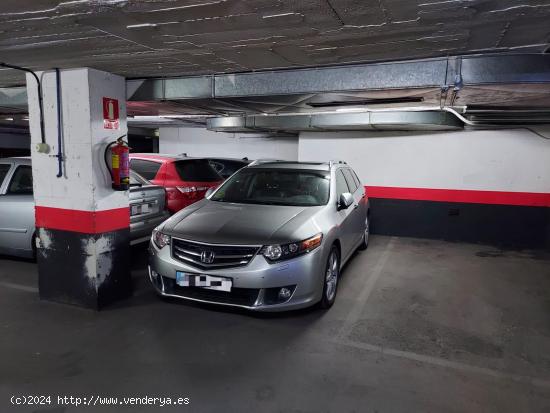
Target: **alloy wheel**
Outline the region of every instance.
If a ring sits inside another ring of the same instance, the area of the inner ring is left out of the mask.
[[[325,290],[326,298],[329,302],[333,300],[335,296],[337,287],[339,271],[339,266],[337,253],[334,251],[332,251],[329,258],[325,280]]]
[[[365,247],[368,245],[370,232],[369,224],[369,220],[367,216],[365,223],[364,238],[364,243]]]

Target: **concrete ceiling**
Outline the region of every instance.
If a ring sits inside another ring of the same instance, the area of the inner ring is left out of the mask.
[[[70,1],[48,0],[2,0],[0,15],[0,61],[36,69],[92,67],[135,78],[252,71],[266,69],[315,66],[357,62],[379,61],[487,52],[511,51],[540,53],[547,49],[550,39],[550,0],[256,0],[76,0]],[[0,86],[18,85],[25,81],[21,73],[4,68],[0,73]]]

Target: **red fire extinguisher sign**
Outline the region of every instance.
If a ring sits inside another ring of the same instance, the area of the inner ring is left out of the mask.
[[[119,129],[120,124],[119,121],[119,109],[118,100],[113,98],[103,97],[103,109],[104,129]]]

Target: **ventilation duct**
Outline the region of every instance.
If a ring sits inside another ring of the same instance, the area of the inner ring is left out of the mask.
[[[235,132],[283,131],[299,132],[304,131],[368,130],[428,131],[451,130],[459,130],[463,128],[463,124],[453,114],[439,111],[386,111],[382,112],[336,113],[284,115],[253,115],[238,117],[227,117],[211,118],[207,120],[207,128],[214,131]]]

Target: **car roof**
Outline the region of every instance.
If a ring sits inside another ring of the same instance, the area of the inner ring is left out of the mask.
[[[206,159],[214,161],[226,161],[239,162],[244,164],[248,164],[252,162],[251,160],[239,158],[218,157],[217,157],[207,157],[209,158],[204,158]]]
[[[169,161],[173,160],[186,159],[186,157],[178,155],[168,154],[146,153],[130,153],[130,157],[133,158],[147,159],[161,161]]]
[[[239,162],[245,164],[251,163],[251,161],[240,158],[212,157],[191,157],[184,154],[176,154],[178,155],[170,154],[144,153],[131,153],[130,156],[132,158],[141,159],[145,159],[161,161],[189,160],[194,160],[201,159],[208,160],[231,161]]]
[[[207,160],[211,158],[199,157],[190,157],[183,155],[166,154],[148,153],[130,153],[130,158],[148,160],[163,162],[167,162],[185,160]]]
[[[19,164],[24,165],[31,165],[31,157],[29,156],[27,157],[16,157],[0,158],[0,163],[3,161],[8,161],[11,163]]]
[[[253,168],[288,169],[299,169],[310,170],[329,171],[330,169],[329,164],[325,162],[309,162],[287,161],[260,161],[247,167],[249,168]]]

